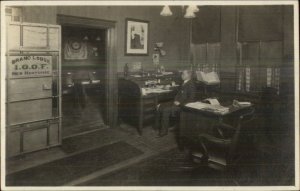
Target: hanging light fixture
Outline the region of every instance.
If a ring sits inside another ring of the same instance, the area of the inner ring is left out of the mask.
[[[185,18],[194,18],[196,17],[195,13],[200,11],[199,10],[199,9],[197,5],[191,5],[187,7],[186,10],[184,17]],[[162,16],[170,16],[172,15],[172,11],[170,10],[169,6],[165,5],[167,6],[164,6],[160,14]],[[182,10],[184,11],[185,6],[182,6]]]
[[[86,41],[88,41],[89,40],[88,36],[84,36],[83,40]]]
[[[98,35],[96,38],[96,41],[100,41],[101,39]]]
[[[172,14],[171,10],[170,10],[169,6],[165,5],[167,6],[164,6],[160,14],[162,16],[171,16]]]
[[[186,14],[185,12],[184,18],[195,18],[196,16],[195,15],[194,8],[192,6],[188,6],[187,10],[186,8]]]
[[[192,5],[188,7],[192,7],[191,8],[195,14],[196,11],[197,12],[199,12],[199,10],[198,6],[194,5]]]

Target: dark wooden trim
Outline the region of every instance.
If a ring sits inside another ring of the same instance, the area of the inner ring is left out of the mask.
[[[124,51],[124,55],[127,56],[148,56],[149,54],[149,40],[150,34],[149,36],[150,30],[150,22],[145,20],[136,19],[130,18],[126,18],[125,21],[125,32]],[[127,34],[128,21],[133,21],[146,23],[148,24],[147,41],[147,53],[127,53],[127,38],[128,32]]]
[[[107,112],[108,122],[109,126],[114,127],[117,125],[118,113],[118,89],[117,70],[117,66],[116,68],[117,63],[116,54],[117,56],[116,50],[117,38],[117,30],[115,27],[107,30],[107,60],[109,64],[108,65],[106,75],[107,73],[107,85],[106,89],[107,101]]]
[[[115,26],[116,21],[112,21],[100,19],[91,18],[83,17],[72,16],[59,14],[57,16],[57,23],[61,25],[68,26],[77,26],[95,28],[105,29],[114,28]]]

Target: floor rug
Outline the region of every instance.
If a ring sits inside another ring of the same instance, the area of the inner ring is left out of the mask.
[[[71,156],[48,163],[21,171],[6,176],[6,186],[57,186],[63,185],[71,181],[94,172],[118,163],[123,161],[143,154],[143,152],[123,141],[122,141],[92,150]]]

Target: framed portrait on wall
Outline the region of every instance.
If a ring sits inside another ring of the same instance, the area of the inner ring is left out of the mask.
[[[149,27],[149,22],[147,21],[132,19],[127,18],[125,22],[126,22],[125,33],[126,40],[125,43],[125,55],[148,55],[148,47]]]

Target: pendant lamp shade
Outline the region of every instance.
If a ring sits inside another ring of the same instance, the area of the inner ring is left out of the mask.
[[[188,6],[187,10],[186,8],[186,14],[185,12],[184,18],[195,18],[195,14],[192,6]]]
[[[164,6],[160,14],[162,16],[171,16],[172,14],[171,10],[170,10],[169,6]]]
[[[199,10],[198,6],[194,5],[192,5],[190,6],[194,13],[195,12],[199,12]]]

